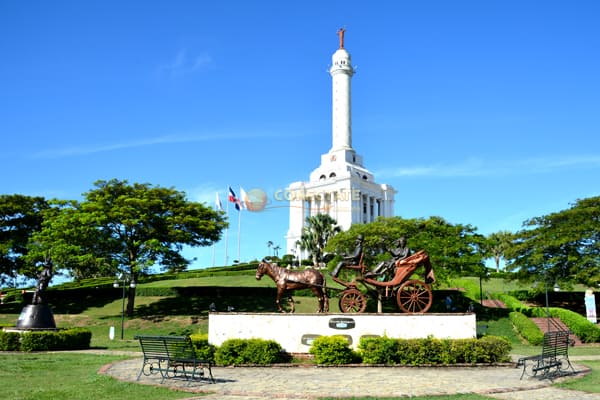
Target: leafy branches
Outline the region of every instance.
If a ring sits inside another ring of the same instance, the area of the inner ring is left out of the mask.
[[[189,263],[180,253],[184,245],[191,246],[207,246],[218,240],[227,224],[222,213],[211,209],[202,204],[186,201],[185,194],[174,189],[116,180],[95,182],[96,188],[86,193],[82,202],[58,201],[45,214],[41,231],[34,234],[29,257],[30,262],[49,257],[57,268],[69,270],[76,279],[119,273],[124,274],[133,282],[140,274],[146,274],[150,266],[157,265],[175,272],[185,269]],[[135,292],[131,290],[127,308],[129,316],[132,312]]]
[[[596,286],[600,281],[600,197],[594,197],[576,201],[569,209],[530,219],[524,222],[524,229],[517,233],[512,247],[508,254],[511,268],[515,271],[520,280],[530,281],[539,276],[543,276],[548,282],[555,281],[578,282]]]

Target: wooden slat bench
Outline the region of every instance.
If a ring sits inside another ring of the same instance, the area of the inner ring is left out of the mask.
[[[576,372],[570,362],[568,354],[568,348],[570,343],[569,336],[569,331],[552,331],[544,334],[541,354],[532,356],[519,358],[517,363],[517,367],[523,366],[521,380],[526,373],[531,376],[536,376],[541,371],[540,378],[552,378],[556,376],[564,374],[570,368],[574,374]]]
[[[212,363],[208,360],[204,360],[197,358],[195,350],[190,338],[187,336],[155,336],[139,335],[134,338],[139,340],[143,355],[143,363],[137,378],[138,381],[143,373],[146,376],[160,373],[162,378],[161,383],[166,379],[177,378],[185,379],[189,383],[196,379],[200,379],[205,378],[214,384],[215,381],[212,374]]]

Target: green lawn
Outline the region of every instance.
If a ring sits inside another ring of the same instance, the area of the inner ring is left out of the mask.
[[[556,386],[562,388],[583,391],[593,393],[600,393],[600,388],[598,384],[600,381],[600,361],[584,361],[580,362],[577,362],[591,369],[591,373],[581,378],[567,381],[563,383],[554,384]]]
[[[121,357],[100,355],[90,355],[67,353],[4,354],[0,353],[0,377],[2,398],[14,400],[70,400],[93,399],[128,400],[134,399],[159,400],[190,398],[190,393],[176,391],[165,388],[118,381],[110,377],[98,374],[99,367],[124,358]]]

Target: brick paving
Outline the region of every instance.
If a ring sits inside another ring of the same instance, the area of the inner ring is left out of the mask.
[[[475,393],[498,399],[523,400],[577,400],[600,399],[600,395],[561,389],[550,387],[551,381],[532,378],[520,379],[521,369],[507,365],[503,366],[449,367],[368,367],[363,366],[347,367],[291,366],[261,367],[213,367],[213,374],[217,382],[213,384],[203,381],[190,384],[180,380],[167,380],[163,385],[191,392],[189,399],[206,400],[255,400],[264,399],[303,400],[327,397],[351,397],[356,396],[387,397],[407,397],[464,393]],[[102,368],[101,373],[126,381],[135,381],[142,362],[141,356],[132,359],[113,363]],[[150,385],[160,385],[160,378],[156,376],[142,376],[138,383]],[[576,365],[577,371],[585,371],[584,367]],[[573,379],[572,375],[558,380]]]

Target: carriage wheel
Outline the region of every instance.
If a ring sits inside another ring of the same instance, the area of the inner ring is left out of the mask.
[[[344,313],[362,313],[365,311],[367,304],[367,298],[363,293],[356,289],[348,289],[343,292],[339,301],[339,306],[340,310]]]
[[[430,286],[421,281],[415,280],[408,280],[399,287],[397,291],[397,304],[402,311],[408,313],[424,313],[428,311],[432,304],[433,298]]]

